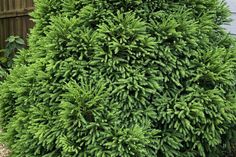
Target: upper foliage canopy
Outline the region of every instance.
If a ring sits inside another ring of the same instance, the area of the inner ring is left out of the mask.
[[[3,137],[13,150],[12,156],[19,157],[27,156],[38,157],[165,157],[191,157],[200,156],[215,157],[224,155],[224,150],[229,149],[235,133],[236,117],[235,92],[235,52],[234,41],[220,25],[228,21],[229,12],[224,3],[217,0],[208,1],[204,0],[36,0],[36,9],[32,15],[36,23],[29,40],[29,49],[24,51],[17,57],[15,66],[6,80],[0,87],[0,102],[1,122],[6,132]]]

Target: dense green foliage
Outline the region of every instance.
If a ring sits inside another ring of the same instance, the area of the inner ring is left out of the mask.
[[[36,11],[32,15],[36,23],[29,40],[29,49],[21,52],[11,73],[0,87],[0,103],[1,123],[5,131],[2,139],[6,141],[12,150],[12,157],[196,157],[200,156],[213,157],[222,156],[231,150],[231,146],[234,140],[236,128],[235,73],[236,65],[234,40],[220,26],[228,21],[229,12],[225,4],[217,0],[36,0]]]

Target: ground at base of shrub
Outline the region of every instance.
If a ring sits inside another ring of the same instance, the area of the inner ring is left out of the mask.
[[[6,145],[0,144],[0,157],[8,157],[10,153],[10,151],[4,146]],[[0,128],[0,133],[1,135],[2,131]]]
[[[3,144],[0,144],[0,157],[8,157],[10,152]]]

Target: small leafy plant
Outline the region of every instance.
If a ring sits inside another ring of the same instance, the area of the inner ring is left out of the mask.
[[[12,67],[13,61],[13,59],[17,51],[23,48],[24,48],[25,44],[24,40],[18,36],[10,36],[6,41],[7,43],[6,48],[2,50],[0,50],[0,81],[3,80],[8,72],[8,69]]]
[[[12,65],[12,61],[17,51],[23,48],[24,48],[25,44],[24,40],[18,36],[11,36],[6,40],[7,44],[5,49],[1,50],[0,57],[1,55],[0,61],[2,66],[5,67],[10,68]]]

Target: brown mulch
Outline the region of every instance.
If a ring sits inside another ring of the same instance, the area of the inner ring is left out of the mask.
[[[8,157],[10,153],[10,151],[2,144],[0,144],[0,157]],[[2,131],[0,128],[0,133],[1,135]]]

